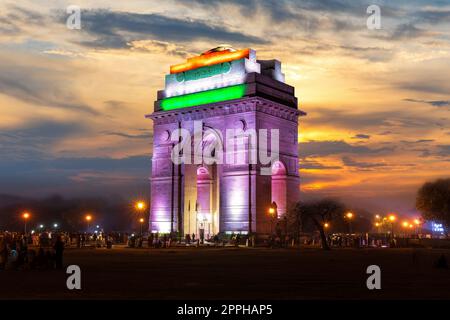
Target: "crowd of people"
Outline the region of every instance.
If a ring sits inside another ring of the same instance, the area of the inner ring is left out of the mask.
[[[64,243],[62,238],[59,234],[54,238],[53,242],[47,246],[33,247],[33,240],[31,236],[25,234],[4,232],[0,234],[0,270],[12,270],[35,269],[61,269],[63,266],[63,259]]]
[[[226,240],[220,239],[218,235],[204,237],[193,234],[187,234],[182,238],[176,235],[165,234],[165,233],[160,234],[157,232],[155,233],[150,233],[146,235],[137,235],[133,234],[128,237],[127,243],[128,247],[137,248],[147,247],[152,248],[164,248],[176,245],[194,246],[207,245],[219,246],[220,245],[225,246],[226,243],[232,243],[236,245],[240,243],[240,234],[232,235]]]
[[[68,247],[80,248],[89,246],[92,247],[104,247],[111,248],[114,243],[126,243],[129,234],[114,232],[107,234],[102,232],[84,233],[53,232],[49,231],[43,231],[38,233],[27,234],[15,232],[0,232],[0,270],[16,270],[39,269],[59,269],[63,268],[63,257],[64,249]]]
[[[39,233],[26,234],[22,233],[0,232],[0,269],[12,269],[16,270],[25,269],[59,269],[63,267],[63,253],[65,248],[70,247],[76,248],[91,247],[98,248],[103,247],[112,248],[113,244],[124,244],[132,248],[165,248],[177,245],[188,246],[212,245],[216,246],[237,245],[256,246],[256,237],[237,233],[229,235],[217,235],[204,237],[193,234],[187,234],[183,237],[166,234],[152,233],[139,235],[116,232],[106,233],[102,232],[84,233],[50,232],[44,231]],[[368,235],[328,234],[327,241],[330,247],[375,247],[386,246],[395,247],[397,243],[389,243],[389,238],[373,238]],[[291,247],[299,244],[310,245],[320,245],[321,240],[319,235],[315,234],[298,238],[276,232],[263,239],[259,239],[258,243],[271,248]]]

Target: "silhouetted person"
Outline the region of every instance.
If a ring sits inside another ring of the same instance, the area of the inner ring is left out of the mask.
[[[167,239],[167,235],[165,234],[164,233],[163,240],[163,248],[167,247],[166,246]]]
[[[39,248],[38,253],[36,257],[36,267],[40,268],[44,268],[46,264],[45,259],[45,253],[43,247]]]
[[[437,268],[443,269],[447,269],[448,267],[448,265],[446,257],[445,258],[444,254],[440,254],[442,255],[435,261],[434,266]]]
[[[81,248],[81,236],[79,233],[76,237],[76,244],[77,248]]]
[[[0,238],[0,269],[4,269],[6,264],[7,264],[8,253],[8,249],[6,239],[2,238],[1,240]]]
[[[154,234],[152,233],[150,233],[148,237],[148,247],[153,247]]]
[[[48,249],[45,253],[45,268],[48,268],[53,269],[54,267],[54,258],[52,254]]]
[[[64,243],[61,238],[61,236],[57,236],[57,238],[54,246],[55,254],[55,258],[56,268],[58,269],[62,269],[63,267],[63,259]]]

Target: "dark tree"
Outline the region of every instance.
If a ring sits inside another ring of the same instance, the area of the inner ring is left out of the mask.
[[[436,220],[441,222],[450,227],[450,178],[447,179],[439,179],[433,182],[427,182],[419,189],[416,200],[416,208],[421,212],[424,219],[429,220]]]
[[[322,200],[305,203],[301,202],[297,203],[292,209],[289,215],[292,221],[296,222],[296,225],[301,224],[303,228],[309,224],[311,224],[319,233],[322,241],[322,248],[325,250],[330,250],[324,229],[324,224],[328,223],[332,224],[333,220],[338,220],[345,214],[345,206],[339,201],[332,199],[324,199]]]
[[[301,234],[303,230],[302,220],[301,213],[301,206],[304,204],[301,202],[297,202],[292,205],[288,210],[287,214],[284,218],[284,222],[287,227],[286,229],[287,233],[288,233],[295,238],[299,244]]]

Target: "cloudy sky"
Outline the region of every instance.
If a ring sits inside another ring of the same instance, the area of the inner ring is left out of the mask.
[[[301,120],[299,129],[302,187],[303,197],[337,196],[354,204],[383,212],[390,210],[413,212],[415,191],[425,181],[450,175],[450,1],[347,1],[343,0],[267,1],[201,0],[129,1],[49,1],[2,0],[0,10],[0,193],[40,197],[54,193],[69,194],[146,194],[151,156],[152,123],[143,116],[151,112],[157,89],[163,88],[163,79],[170,66],[222,43],[228,43],[237,48],[253,47],[261,59],[277,58],[282,61],[287,83],[295,86],[301,109],[309,114]],[[71,30],[66,27],[67,5],[81,6],[81,30]],[[381,7],[381,30],[368,30],[366,9],[372,3]]]

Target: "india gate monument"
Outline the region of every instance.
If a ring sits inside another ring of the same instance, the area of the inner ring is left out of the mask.
[[[291,204],[299,201],[298,117],[305,114],[299,110],[293,87],[285,83],[280,60],[257,60],[255,51],[251,49],[237,50],[228,46],[220,46],[188,59],[184,63],[170,66],[170,73],[165,76],[165,88],[158,92],[154,107],[154,112],[146,117],[153,120],[154,126],[151,186],[150,231],[162,233],[194,234],[198,237],[207,239],[215,234],[267,234],[272,232],[273,222],[283,218]]]

